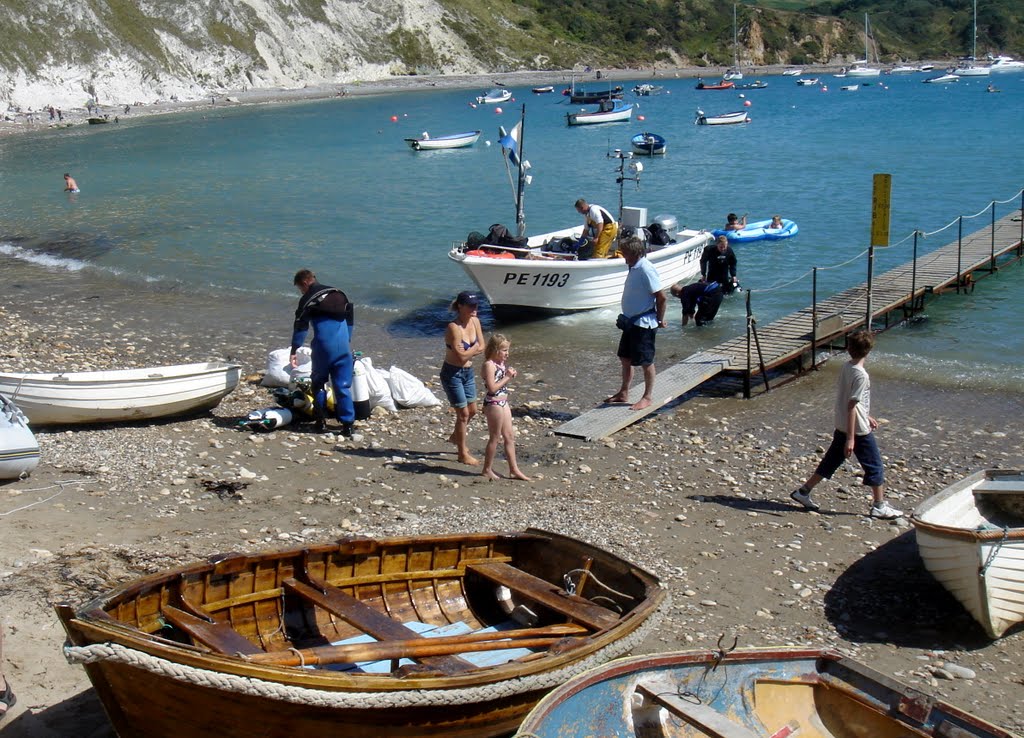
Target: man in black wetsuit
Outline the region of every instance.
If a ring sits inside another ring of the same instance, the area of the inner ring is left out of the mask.
[[[712,322],[718,311],[723,299],[722,291],[718,282],[709,282],[699,281],[688,285],[682,286],[681,284],[673,285],[670,289],[672,295],[680,299],[682,311],[682,326],[686,326],[692,317],[698,327]]]
[[[716,242],[705,247],[700,260],[700,268],[702,281],[719,283],[723,292],[730,295],[738,286],[737,275],[737,259],[725,235],[718,237]]]
[[[351,389],[353,373],[353,360],[350,347],[350,337],[353,320],[353,307],[342,290],[320,284],[311,270],[303,269],[296,273],[293,283],[302,293],[295,315],[291,348],[291,365],[296,367],[296,350],[304,344],[309,327],[313,326],[311,379],[315,408],[316,430],[321,433],[326,427],[326,384],[329,378],[333,386],[336,419],[342,424],[342,435],[351,436],[355,415]]]

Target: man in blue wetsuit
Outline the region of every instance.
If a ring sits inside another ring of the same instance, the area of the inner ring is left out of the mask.
[[[712,322],[716,315],[723,300],[721,286],[716,282],[706,282],[702,280],[688,285],[677,284],[672,286],[670,290],[671,294],[680,299],[682,310],[682,326],[686,326],[690,319],[694,319],[698,327]]]
[[[353,307],[342,290],[318,283],[313,271],[304,268],[296,273],[293,283],[303,293],[296,310],[291,347],[291,365],[296,367],[296,350],[303,345],[311,323],[315,334],[311,342],[312,364],[311,379],[315,405],[316,430],[321,433],[326,427],[326,384],[329,378],[333,387],[336,417],[342,426],[342,434],[350,437],[355,416],[351,388],[353,373],[353,360],[350,347],[350,337],[353,320]]]

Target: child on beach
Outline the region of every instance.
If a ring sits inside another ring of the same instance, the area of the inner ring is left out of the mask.
[[[872,488],[873,501],[868,514],[872,517],[887,520],[902,517],[903,513],[889,504],[884,497],[884,475],[881,456],[873,432],[878,423],[870,414],[870,378],[863,365],[874,344],[874,336],[870,331],[862,330],[849,335],[846,346],[851,359],[844,365],[838,381],[834,414],[835,428],[831,444],[815,471],[801,487],[791,493],[791,498],[808,510],[817,511],[821,506],[811,498],[811,492],[820,481],[830,478],[847,457],[855,454],[864,471],[863,484]]]
[[[506,336],[496,333],[491,336],[485,350],[485,362],[482,369],[482,374],[486,389],[484,401],[484,414],[488,425],[489,437],[486,448],[482,475],[493,481],[500,478],[492,469],[499,441],[503,441],[511,477],[529,482],[529,477],[522,473],[517,465],[515,446],[515,433],[512,420],[511,409],[508,405],[507,394],[507,384],[518,374],[514,368],[506,366],[510,347],[510,342]]]

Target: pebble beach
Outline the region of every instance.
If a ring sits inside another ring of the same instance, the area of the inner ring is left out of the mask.
[[[639,652],[714,647],[721,634],[743,647],[793,645],[832,648],[1011,731],[1024,732],[1024,628],[993,642],[923,568],[909,522],[867,518],[870,495],[859,483],[859,467],[848,465],[816,491],[820,513],[803,512],[788,499],[829,443],[834,380],[843,359],[839,354],[818,370],[743,401],[729,382],[713,384],[608,439],[586,442],[551,435],[551,428],[594,405],[617,386],[616,336],[609,332],[607,364],[578,366],[556,355],[520,364],[511,399],[517,429],[520,466],[534,481],[486,481],[475,469],[458,464],[447,439],[453,419],[445,406],[372,415],[350,439],[301,424],[262,434],[240,429],[237,420],[274,402],[259,382],[268,350],[287,345],[293,303],[273,298],[199,296],[17,264],[0,275],[0,371],[37,371],[124,368],[224,359],[242,364],[244,382],[209,414],[144,424],[35,429],[43,461],[30,478],[0,485],[0,615],[5,629],[3,670],[19,698],[0,726],[3,736],[112,736],[112,731],[82,667],[68,665],[60,654],[64,635],[51,606],[59,601],[79,604],[133,578],[223,552],[264,550],[357,535],[396,535],[537,527],[576,536],[617,553],[661,576],[673,599],[661,626]],[[1019,468],[1024,464],[1024,394],[874,377],[873,401],[892,504],[909,513],[924,499],[973,471],[986,467]],[[442,398],[436,379],[442,336],[394,337],[382,326],[367,326],[376,366],[401,365]],[[487,429],[479,417],[471,427],[471,450],[482,454]],[[878,349],[898,352],[898,330],[879,335]],[[490,79],[472,78],[463,86],[486,87]],[[665,350],[658,366],[670,366],[674,355]]]

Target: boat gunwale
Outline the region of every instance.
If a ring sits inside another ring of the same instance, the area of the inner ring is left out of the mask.
[[[973,488],[983,481],[991,479],[993,474],[997,476],[1006,475],[1022,475],[1024,471],[1008,469],[983,469],[959,480],[924,500],[912,513],[910,520],[914,527],[941,537],[977,542],[987,542],[1003,540],[1012,541],[1024,541],[1024,527],[979,530],[927,521],[922,518],[928,514],[937,506],[955,496]]]

